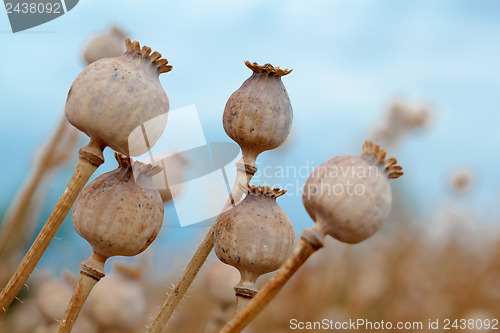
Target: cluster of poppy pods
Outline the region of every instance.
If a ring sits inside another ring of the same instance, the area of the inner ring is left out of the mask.
[[[241,147],[242,158],[237,164],[237,177],[228,201],[149,329],[151,333],[161,331],[213,248],[221,261],[240,270],[241,280],[234,288],[238,303],[236,316],[223,328],[222,332],[239,332],[259,313],[310,255],[322,247],[326,234],[340,241],[353,244],[363,241],[378,231],[389,214],[392,198],[388,180],[403,175],[394,158],[387,158],[384,150],[369,141],[365,142],[361,156],[336,156],[323,163],[312,172],[304,186],[303,203],[315,225],[304,231],[296,246],[292,222],[275,200],[287,191],[251,185],[251,179],[257,170],[256,161],[260,153],[279,147],[286,139],[291,129],[293,114],[289,97],[281,78],[292,71],[267,64],[260,65],[246,61],[246,65],[253,73],[230,97],[224,109],[223,125],[227,135]],[[73,225],[78,234],[88,241],[93,250],[91,257],[81,264],[80,276],[72,298],[60,323],[58,332],[70,332],[91,290],[105,274],[104,263],[111,256],[134,256],[142,252],[154,241],[162,225],[164,211],[162,198],[151,178],[163,170],[159,166],[133,161],[131,157],[144,154],[158,141],[167,124],[166,119],[148,133],[148,144],[135,146],[129,135],[150,120],[169,112],[169,101],[158,76],[173,69],[160,53],[127,38],[125,55],[93,61],[77,77],[69,90],[65,110],[67,121],[90,137],[90,143],[81,149],[76,169],[67,187],[40,233],[0,296],[0,315],[9,306],[35,267],[73,205]],[[119,167],[115,170],[104,174],[85,185],[95,171],[104,161],[103,151],[105,147],[113,148]],[[255,284],[259,276],[280,269],[259,292]],[[339,187],[356,186],[363,188],[361,196],[331,190]],[[332,172],[339,170],[375,170],[375,172]]]

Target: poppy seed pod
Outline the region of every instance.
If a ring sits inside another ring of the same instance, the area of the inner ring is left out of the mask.
[[[390,211],[392,196],[388,179],[397,178],[403,174],[400,166],[396,165],[397,161],[393,158],[385,159],[386,153],[378,145],[374,145],[371,141],[366,141],[363,147],[363,154],[359,156],[346,155],[333,157],[316,168],[309,177],[304,187],[303,200],[305,208],[320,230],[338,240],[347,243],[358,243],[370,237],[381,228]]]
[[[73,215],[73,225],[78,234],[88,241],[92,247],[93,253],[90,258],[81,264],[80,276],[77,286],[59,327],[58,333],[66,333],[71,331],[88,296],[97,282],[105,276],[104,267],[105,261],[112,256],[133,256],[142,252],[151,244],[158,234],[162,225],[164,210],[160,195],[153,185],[151,177],[161,171],[161,167],[139,162],[132,162],[127,156],[115,153],[119,166],[116,170],[101,175],[86,186],[82,191],[74,206]]]
[[[172,67],[168,65],[168,61],[161,58],[161,54],[157,52],[151,53],[151,48],[145,46],[141,49],[137,40],[132,43],[128,37],[125,41],[126,49],[125,54],[119,57],[102,59],[94,62],[85,68],[74,81],[68,93],[65,110],[66,116],[69,122],[92,138],[101,142],[116,151],[128,156],[138,156],[148,151],[160,137],[166,125],[167,119],[166,115],[169,109],[169,100],[159,80],[159,74],[170,71]],[[128,140],[131,133],[155,117],[155,124],[148,124],[147,133],[147,145],[137,140]]]
[[[123,43],[125,35],[118,27],[113,27],[108,31],[104,33],[97,34],[91,38],[89,40],[84,47],[83,56],[88,65],[91,63],[104,58],[121,56],[123,53]]]
[[[108,257],[120,255],[125,256],[133,256],[142,252],[153,242],[160,230],[163,220],[164,209],[162,200],[157,190],[153,188],[152,176],[160,172],[161,167],[141,163],[136,161],[132,163],[128,157],[115,153],[119,166],[116,170],[104,174],[96,178],[84,188],[75,204],[73,212],[73,224],[77,233],[90,243],[95,253]],[[134,171],[137,176],[134,180]]]
[[[260,153],[264,151],[276,148],[284,142],[290,131],[293,118],[293,110],[286,90],[280,78],[288,74],[293,70],[283,69],[267,64],[260,66],[256,63],[245,61],[246,66],[253,71],[252,76],[245,81],[242,86],[231,95],[226,104],[223,115],[223,126],[228,136],[240,145],[246,163],[253,164]]]
[[[115,270],[110,274],[103,278],[95,287],[93,293],[89,296],[88,303],[88,311],[91,317],[98,325],[102,331],[129,332],[138,327],[143,322],[146,312],[146,299],[144,289],[140,279],[140,272],[126,267],[114,266]]]
[[[279,268],[288,256],[293,246],[295,238],[293,226],[290,220],[284,211],[276,202],[276,198],[283,195],[287,191],[267,187],[253,186],[241,186],[247,195],[244,199],[233,207],[221,213],[217,219],[214,240],[214,247],[216,255],[221,261],[238,269],[241,275],[240,283],[235,287],[236,294],[247,297],[253,297],[257,291],[255,283],[260,275],[274,271]]]

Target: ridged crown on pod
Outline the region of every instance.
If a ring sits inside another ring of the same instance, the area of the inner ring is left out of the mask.
[[[261,152],[276,148],[284,142],[290,131],[293,118],[293,111],[287,91],[281,80],[282,76],[289,74],[293,70],[283,69],[267,64],[262,66],[246,61],[246,66],[253,71],[252,76],[245,81],[242,86],[231,95],[226,104],[223,116],[223,126],[228,136],[241,146],[244,155],[246,154],[254,158]]]
[[[358,243],[370,237],[381,228],[390,211],[392,196],[388,180],[400,177],[403,173],[395,158],[386,159],[386,153],[378,145],[374,145],[371,141],[366,141],[363,147],[363,154],[359,156],[346,155],[333,157],[316,168],[309,177],[304,187],[303,198],[304,206],[311,217],[319,226],[322,231],[340,241],[348,243]]]
[[[74,206],[72,217],[74,227],[78,234],[89,242],[95,253],[108,257],[119,255],[126,256],[134,256],[145,250],[153,241],[159,233],[163,221],[164,209],[160,195],[152,184],[152,176],[161,171],[160,167],[133,161],[134,173],[132,169],[132,163],[130,159],[120,154],[114,153],[120,166],[115,170],[101,175],[87,185],[82,191]],[[145,184],[145,188],[138,184]]]
[[[163,170],[159,173],[153,176],[153,185],[159,192],[164,202],[167,202],[171,200],[182,192],[186,169],[190,162],[182,153],[174,150],[170,154],[155,156],[154,162],[151,163],[154,165],[159,165]],[[152,161],[146,160],[148,164]]]
[[[138,156],[144,154],[155,144],[162,134],[167,122],[167,113],[169,109],[169,100],[159,80],[159,74],[167,72],[172,69],[167,60],[162,58],[160,53],[156,52],[151,53],[151,48],[145,46],[141,48],[138,41],[131,42],[129,38],[125,39],[126,53],[119,57],[102,59],[92,63],[83,70],[74,81],[68,93],[65,110],[66,116],[69,122],[92,138],[98,140],[116,151],[128,156]],[[147,140],[142,137],[142,141],[128,139],[134,130],[142,128],[146,132]]]
[[[248,194],[243,200],[233,207],[221,213],[217,219],[214,240],[215,253],[221,261],[239,269],[243,279],[254,280],[259,276],[278,269],[288,256],[293,246],[295,236],[292,223],[284,211],[276,202],[276,198],[284,194],[287,190],[274,189],[258,186],[243,186],[242,189]]]

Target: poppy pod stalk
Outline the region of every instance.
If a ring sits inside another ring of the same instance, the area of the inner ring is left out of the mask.
[[[257,293],[256,282],[261,275],[271,272],[279,268],[287,258],[293,246],[295,236],[292,223],[284,211],[276,202],[276,198],[281,196],[287,191],[267,187],[253,186],[242,186],[247,195],[244,199],[232,208],[220,214],[217,219],[214,240],[214,247],[217,257],[223,262],[235,267],[240,271],[241,279],[234,289],[238,300],[238,310]]]
[[[75,205],[73,212],[73,222],[76,232],[90,243],[93,250],[92,256],[81,264],[80,279],[57,333],[70,332],[86,299],[94,286],[104,275],[104,263],[110,256],[134,256],[142,252],[151,244],[158,234],[162,225],[164,210],[160,194],[153,186],[152,177],[161,171],[160,167],[131,161],[128,157],[115,153],[119,166],[116,170],[103,174],[87,185],[83,190]]]
[[[394,158],[385,159],[386,154],[378,145],[374,145],[371,141],[366,141],[363,147],[363,154],[359,156],[340,156],[332,158],[315,169],[308,179],[304,187],[303,203],[312,219],[316,222],[314,226],[304,230],[300,240],[290,256],[279,270],[265,285],[247,306],[236,315],[223,329],[220,333],[232,333],[241,332],[256,315],[268,304],[306,260],[316,251],[323,247],[323,240],[326,234],[346,243],[357,243],[369,237],[379,230],[389,212],[392,198],[388,180],[397,178],[402,175],[402,169]],[[368,169],[373,166],[377,172],[368,173],[359,169]],[[360,184],[364,186],[362,190],[358,187],[357,195],[354,187]],[[352,192],[347,192],[350,185]],[[352,170],[358,171],[352,174]]]
[[[66,103],[65,113],[69,122],[90,137],[90,143],[81,149],[77,166],[73,175],[52,213],[19,266],[0,295],[0,315],[6,310],[23,286],[50,243],[72,206],[81,190],[98,167],[104,162],[103,151],[107,146],[126,155],[139,155],[149,150],[156,142],[165,128],[169,103],[166,94],[158,80],[159,74],[172,70],[167,60],[161,58],[161,54],[157,52],[151,53],[151,48],[145,46],[141,48],[137,41],[132,42],[126,38],[126,52],[122,57],[101,59],[87,66],[76,79],[70,89]],[[147,136],[147,144],[144,144],[143,131]],[[156,120],[146,126],[147,122],[154,118]],[[134,132],[139,135],[129,138]]]
[[[287,138],[291,128],[293,117],[293,110],[285,87],[280,78],[288,74],[293,70],[273,66],[269,63],[261,66],[254,62],[245,61],[245,65],[254,72],[229,98],[226,104],[223,115],[223,126],[228,136],[238,144],[242,151],[242,158],[237,164],[237,178],[229,199],[228,204],[238,202],[243,194],[239,189],[239,184],[246,184],[250,182],[251,176],[257,172],[256,159],[260,153],[279,147]]]
[[[392,196],[389,183],[389,179],[397,178],[402,175],[401,167],[397,165],[397,161],[393,158],[385,159],[386,153],[378,145],[374,145],[371,141],[366,141],[363,147],[363,154],[359,156],[346,155],[333,157],[316,168],[309,177],[304,187],[303,198],[304,206],[311,217],[316,223],[320,229],[339,241],[353,244],[361,242],[376,233],[382,226],[390,211]]]

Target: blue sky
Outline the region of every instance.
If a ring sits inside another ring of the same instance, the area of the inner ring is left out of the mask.
[[[195,104],[207,139],[211,141],[228,141],[221,124],[222,113],[228,97],[251,73],[242,63],[247,60],[293,68],[293,72],[283,79],[294,108],[293,140],[285,150],[264,153],[259,161],[264,165],[281,163],[298,166],[311,162],[316,165],[337,154],[357,154],[372,125],[378,120],[391,99],[398,97],[414,102],[425,101],[435,106],[430,128],[408,138],[397,150],[389,153],[397,157],[407,174],[396,182],[412,209],[421,217],[447,196],[446,183],[450,170],[461,165],[469,166],[477,175],[474,197],[481,214],[499,219],[500,183],[497,167],[499,161],[500,131],[500,1],[395,1],[184,1],[108,1],[84,0],[64,16],[28,31],[12,34],[5,12],[0,11],[0,151],[3,156],[0,201],[0,208],[4,210],[27,173],[35,148],[48,136],[63,108],[67,92],[73,80],[83,68],[81,50],[85,39],[115,23],[125,29],[132,38],[161,52],[174,65],[174,70],[161,76],[161,81],[170,99],[172,109]],[[311,223],[300,202],[300,196],[287,196],[278,200],[295,222],[297,234]],[[55,177],[46,204],[49,212],[71,173],[71,167]],[[109,152],[103,171],[116,167]],[[201,232],[190,230],[190,238]],[[71,225],[64,229],[71,235]]]

